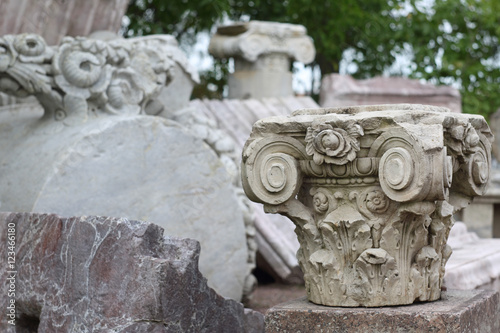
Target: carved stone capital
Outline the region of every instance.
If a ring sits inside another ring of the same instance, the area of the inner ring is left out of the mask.
[[[80,123],[100,114],[136,114],[143,113],[147,105],[172,78],[171,72],[175,59],[162,52],[173,44],[165,36],[105,41],[81,37],[65,37],[58,46],[48,47],[41,36],[33,34],[7,35],[0,38],[0,91],[13,95],[20,96],[34,95],[45,109],[45,119],[51,119],[68,124]]]
[[[209,52],[214,56],[220,58],[237,57],[253,63],[260,57],[264,55],[277,54],[281,54],[286,56],[291,59],[307,64],[313,61],[315,56],[315,49],[311,38],[306,35],[306,30],[304,26],[282,23],[254,21],[242,22],[219,27],[216,34],[211,40],[209,47]]]
[[[477,115],[451,113],[445,108],[403,104],[326,109],[299,110],[289,117],[271,117],[256,122],[243,152],[242,178],[245,191],[251,200],[264,203],[266,211],[286,215],[296,224],[296,232],[301,246],[297,254],[300,265],[304,273],[309,300],[315,303],[333,306],[376,306],[410,304],[417,300],[426,301],[439,299],[445,264],[452,251],[446,243],[453,220],[452,213],[468,204],[473,197],[483,194],[489,179],[492,135],[484,117]]]

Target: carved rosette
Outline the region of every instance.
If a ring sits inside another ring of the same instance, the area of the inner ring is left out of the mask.
[[[48,47],[42,37],[32,34],[0,36],[0,91],[13,95],[23,97],[33,94],[45,109],[45,119],[51,119],[68,124],[80,123],[99,114],[138,114],[143,113],[147,105],[172,78],[171,69],[174,63],[172,59],[161,52],[167,43],[163,37],[143,39],[117,39],[108,42],[81,37],[65,37],[59,46]]]
[[[243,152],[242,177],[245,191],[251,200],[264,203],[266,212],[287,215],[296,225],[296,233],[301,245],[297,255],[306,283],[309,300],[315,303],[333,306],[378,306],[410,304],[416,301],[430,301],[439,299],[445,264],[451,254],[451,249],[446,243],[453,221],[452,216],[455,211],[466,206],[473,197],[484,193],[490,174],[490,154],[492,135],[484,118],[476,115],[450,113],[447,109],[418,105],[382,105],[333,109],[299,110],[290,117],[267,118],[257,122]]]

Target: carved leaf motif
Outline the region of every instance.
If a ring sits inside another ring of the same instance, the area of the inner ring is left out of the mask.
[[[417,285],[415,287],[415,291],[419,293],[419,299],[422,301],[431,299],[438,295],[440,288],[440,259],[434,248],[426,246],[419,250],[415,257],[415,261],[412,265],[412,278]]]
[[[478,146],[480,139],[478,134],[474,127],[469,123],[462,125],[456,125],[448,129],[447,136],[446,145],[451,151],[453,153],[457,155],[467,155],[477,151]]]
[[[396,288],[399,281],[399,276],[396,265],[395,259],[388,254],[384,249],[378,248],[371,248],[364,251],[355,262],[355,269],[358,275],[358,281],[357,285],[361,287],[362,293],[354,292],[354,298],[364,297],[368,297],[372,299],[376,297],[380,297],[384,298],[389,294],[385,291],[387,287]]]
[[[309,262],[319,271],[319,264],[327,270],[338,270],[339,266],[335,256],[333,256],[331,252],[323,249],[322,249],[313,253],[309,258]]]
[[[326,248],[332,251],[342,263],[346,264],[353,263],[364,250],[372,246],[372,242],[370,228],[366,223],[365,219],[355,210],[350,207],[344,205],[332,212],[318,225],[322,232]]]

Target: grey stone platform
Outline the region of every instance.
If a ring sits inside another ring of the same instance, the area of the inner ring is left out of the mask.
[[[500,296],[496,291],[472,290],[467,291],[459,290],[450,290],[442,293],[441,300],[433,302],[420,303],[407,306],[372,308],[346,308],[321,306],[307,301],[305,297],[281,304],[269,309],[266,315],[266,332],[336,332],[349,333],[353,332],[374,333],[404,332],[405,333],[440,332],[453,333],[500,333]]]

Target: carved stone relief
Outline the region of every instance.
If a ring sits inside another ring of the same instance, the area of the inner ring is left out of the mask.
[[[245,191],[251,200],[263,203],[267,212],[283,214],[294,222],[300,246],[297,256],[304,274],[309,300],[318,304],[347,307],[410,304],[417,300],[430,301],[439,299],[445,264],[452,252],[446,241],[453,222],[452,216],[455,211],[466,206],[473,197],[484,193],[489,178],[492,135],[484,118],[476,115],[450,113],[448,109],[419,105],[382,105],[329,109],[309,109],[296,111],[292,116],[267,118],[256,122],[243,153],[242,179]]]
[[[108,42],[81,37],[65,37],[59,46],[49,47],[41,36],[33,34],[22,34],[20,35],[7,35],[0,38],[0,91],[19,97],[34,95],[45,110],[45,117],[68,125],[80,123],[103,114],[138,114],[143,113],[148,104],[173,77],[170,72],[174,64],[172,59],[164,56],[159,52],[160,46],[166,42],[161,38],[143,40],[139,39],[115,39]]]

